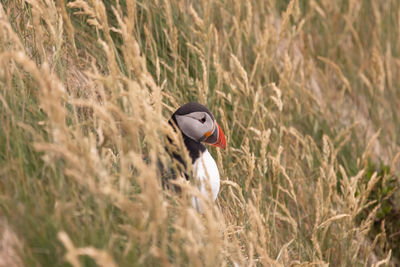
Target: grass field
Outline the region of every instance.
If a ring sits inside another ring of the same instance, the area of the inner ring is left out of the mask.
[[[0,0],[0,266],[329,266],[398,266],[400,262],[400,162],[400,1],[338,0],[250,0],[246,1],[132,0],[56,0]],[[221,190],[216,203],[208,203],[203,215],[190,206],[190,195],[198,193],[193,186],[183,183],[183,195],[178,195],[162,189],[157,161],[171,163],[164,147],[166,134],[176,136],[167,122],[174,109],[189,101],[197,101],[207,106],[214,113],[227,138],[227,148],[223,150],[209,148],[219,167],[222,181]]]

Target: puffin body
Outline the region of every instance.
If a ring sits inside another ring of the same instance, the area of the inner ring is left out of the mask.
[[[218,169],[217,165],[215,161],[212,157],[208,150],[205,150],[205,152],[201,154],[199,158],[193,163],[193,169],[194,177],[196,178],[199,185],[199,189],[202,194],[208,198],[209,197],[208,192],[209,192],[207,186],[210,186],[212,200],[215,201],[219,192],[220,186],[220,178]],[[192,197],[192,204],[198,211],[202,212],[201,204],[196,197]]]
[[[219,193],[220,185],[220,177],[217,165],[215,161],[203,143],[210,144],[225,149],[226,143],[224,133],[215,120],[214,116],[207,108],[200,104],[195,102],[191,102],[182,106],[171,116],[170,123],[174,128],[180,130],[186,147],[192,160],[192,164],[193,176],[200,192],[204,195],[205,198],[210,198],[209,191],[211,188],[211,195],[213,202]],[[192,203],[195,208],[202,213],[202,207],[201,202],[197,197],[192,197]],[[173,157],[183,164],[184,163],[180,155],[173,153]]]

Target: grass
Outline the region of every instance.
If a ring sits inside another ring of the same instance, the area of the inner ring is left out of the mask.
[[[399,133],[400,75],[399,2],[394,0],[382,1],[353,0],[285,1],[126,1],[0,0],[0,225],[1,237],[0,264],[27,266],[306,266],[397,266],[400,258],[398,241],[400,201],[398,192],[400,145]],[[171,162],[164,148],[166,134],[175,137],[182,149],[182,143],[166,122],[176,108],[188,101],[197,101],[209,107],[227,136],[227,150],[209,149],[217,162],[222,179],[221,191],[216,203],[208,203],[203,216],[190,206],[189,196],[197,192],[193,186],[185,184],[182,197],[162,189],[157,161]]]

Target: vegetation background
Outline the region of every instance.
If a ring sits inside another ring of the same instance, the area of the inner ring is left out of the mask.
[[[398,192],[400,144],[400,1],[338,0],[271,0],[225,1],[153,0],[56,0],[0,0],[0,266],[7,266],[319,266],[398,266],[400,257],[400,197]],[[227,137],[227,149],[223,151],[210,148],[218,163],[222,179],[221,191],[216,203],[210,203],[202,216],[189,205],[188,195],[198,192],[192,186],[183,184],[185,194],[178,196],[162,189],[156,159],[169,162],[164,150],[164,135],[173,133],[166,122],[177,107],[188,101],[197,101],[209,107],[216,116]]]

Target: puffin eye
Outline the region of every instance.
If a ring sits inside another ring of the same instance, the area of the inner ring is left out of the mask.
[[[203,118],[199,120],[203,125],[206,121],[206,117],[204,116]]]

